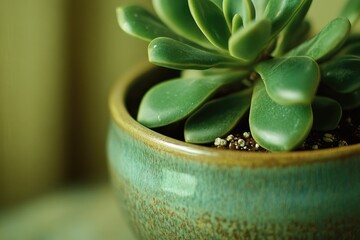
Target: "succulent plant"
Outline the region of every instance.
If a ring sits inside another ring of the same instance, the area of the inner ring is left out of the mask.
[[[261,146],[271,151],[288,151],[294,149],[302,143],[312,129],[324,131],[336,128],[344,110],[360,107],[360,36],[350,31],[360,15],[360,1],[348,0],[339,16],[322,28],[317,34],[310,36],[310,23],[305,19],[312,0],[152,0],[155,13],[137,5],[129,5],[118,8],[117,13],[119,24],[124,31],[143,40],[149,41],[148,52],[149,61],[157,65],[182,71],[180,77],[162,82],[152,87],[144,96],[140,104],[137,120],[142,124],[150,128],[162,127],[180,121],[185,121],[184,130],[184,139],[188,142],[202,144],[213,142],[216,137],[223,136],[233,129],[243,117],[247,116],[252,135]]]

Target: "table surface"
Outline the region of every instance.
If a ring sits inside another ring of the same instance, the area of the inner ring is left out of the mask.
[[[59,192],[55,192],[23,204],[14,208],[0,211],[0,239],[19,240],[55,240],[59,239],[76,240],[135,240],[128,228],[116,204],[116,200],[111,188],[108,184],[101,184],[101,185],[81,187],[72,187]]]

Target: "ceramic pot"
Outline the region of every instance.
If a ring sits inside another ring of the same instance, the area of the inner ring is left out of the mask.
[[[119,80],[114,87],[110,97],[110,105],[112,120],[109,130],[108,141],[108,158],[112,179],[121,207],[126,210],[129,222],[139,239],[320,239],[360,239],[360,144],[327,150],[307,151],[283,153],[250,153],[215,149],[190,144],[162,135],[139,124],[134,119],[141,96],[153,83],[177,75],[173,71],[151,67],[147,64]]]

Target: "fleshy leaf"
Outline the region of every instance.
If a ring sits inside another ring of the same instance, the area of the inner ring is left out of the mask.
[[[235,59],[228,56],[215,53],[204,50],[185,44],[185,43],[168,38],[157,38],[150,42],[148,49],[148,53],[149,61],[157,65],[175,69],[205,69],[214,67],[231,66],[237,63]]]
[[[335,90],[341,93],[348,93],[360,89],[360,57],[352,55],[346,55],[341,57],[333,59],[333,60],[327,63],[322,66],[322,81],[326,84],[331,87]]]
[[[309,9],[312,2],[312,0],[305,0],[305,4],[302,5],[300,9],[296,14],[281,32],[277,41],[277,47],[274,54],[278,56],[283,54],[292,47],[291,43],[292,44],[294,40],[301,39],[304,35],[305,37],[307,32],[304,33],[304,30],[309,30],[309,24],[303,21]],[[296,33],[301,32],[301,35],[300,35]]]
[[[333,20],[329,23],[316,35],[312,38],[303,43],[286,54],[286,56],[308,56],[313,58],[318,61],[323,60],[330,56],[338,50],[342,45],[345,41],[350,32],[351,25],[348,19],[343,17],[341,17]]]
[[[147,10],[140,6],[129,5],[129,6],[121,7],[117,8],[117,17],[119,25],[125,32],[131,35],[147,41],[150,41],[158,37],[168,37],[176,39],[181,38],[178,36],[165,26],[158,17],[154,15]]]
[[[360,1],[358,0],[347,0],[347,2],[342,10],[341,14],[339,15],[342,16],[347,17],[350,21],[352,25],[355,25],[360,16]]]
[[[354,109],[358,107],[360,107],[360,89],[354,91],[349,93],[340,93],[328,87],[329,88],[325,88],[324,86],[322,86],[321,93],[323,95],[331,98],[339,102],[342,107],[343,110],[349,110]]]
[[[287,58],[276,58],[262,62],[255,67],[255,70],[259,73],[265,84],[268,95],[276,102],[283,105],[306,104],[311,104],[317,90],[320,78],[320,71],[317,63],[312,59],[308,57],[291,57]]]
[[[228,39],[230,36],[230,31],[227,25],[225,18],[221,9],[214,3],[209,0],[189,0],[189,6],[191,13],[197,24],[203,33],[212,44],[221,49],[227,51],[228,47]]]
[[[301,144],[307,136],[312,126],[313,117],[312,112],[311,105],[300,105],[290,106],[280,105],[273,101],[268,95],[262,81],[258,81],[254,89],[250,110],[249,122],[252,135],[257,142],[263,147],[271,151],[289,151],[295,148]]]
[[[209,0],[211,1],[217,5],[221,10],[223,5],[223,0]]]
[[[241,16],[244,24],[245,26],[255,18],[255,9],[253,4],[251,0],[224,0],[223,3],[223,10],[225,17],[230,29],[232,29],[232,22],[235,15],[237,14]]]
[[[342,114],[342,109],[340,104],[336,101],[330,98],[317,96],[312,104],[313,114],[314,119],[313,122],[313,129],[319,131],[327,131],[335,129],[338,125],[340,121]]]
[[[259,20],[261,21],[254,22],[246,27],[242,28],[238,30],[233,34],[229,40],[229,51],[231,55],[239,59],[245,63],[252,63],[261,53],[265,49],[270,35],[271,29],[271,23],[266,19]]]
[[[356,55],[360,56],[360,42],[356,42],[358,43],[352,43],[347,45],[342,48],[338,55]]]
[[[272,37],[273,37],[279,33],[291,20],[302,8],[303,6],[307,4],[308,0],[291,0],[293,1],[285,0],[269,0],[269,2],[265,10],[264,16],[272,22],[272,33],[271,31]]]
[[[242,17],[238,14],[235,14],[235,15],[232,20],[232,27],[231,32],[234,33],[238,30],[242,28],[243,26],[243,21]]]
[[[256,20],[262,19],[267,5],[269,1],[270,0],[252,0],[255,10],[256,16]]]
[[[179,78],[166,81],[156,85],[145,94],[141,102],[137,118],[139,122],[146,126],[151,128],[164,126],[181,120],[187,117],[199,107],[219,89],[224,86],[240,80],[248,73],[243,71],[222,75],[203,78]]]
[[[352,44],[359,43],[360,41],[360,33],[351,33],[346,40],[344,46],[347,46]]]
[[[249,108],[251,96],[251,88],[243,91],[217,99],[208,102],[187,119],[185,126],[185,141],[193,143],[208,143],[214,141],[215,138],[223,136],[233,129],[240,119],[242,118]]]
[[[153,6],[157,14],[162,20],[164,22],[174,31],[180,35],[202,46],[210,48],[212,47],[211,43],[209,42],[198,27],[193,18],[190,12],[187,0],[152,0]]]
[[[279,55],[282,55],[291,49],[294,48],[303,42],[307,39],[311,31],[311,25],[309,21],[304,20],[300,25],[296,31],[290,36],[287,43],[281,51],[281,54]]]

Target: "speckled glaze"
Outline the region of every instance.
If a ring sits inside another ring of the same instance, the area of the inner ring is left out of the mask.
[[[161,135],[138,124],[132,117],[142,93],[156,80],[163,79],[163,75],[169,75],[168,70],[153,68],[146,64],[117,82],[110,96],[110,104],[112,119],[109,130],[108,141],[108,157],[112,179],[120,204],[127,212],[130,224],[139,239],[319,239],[360,239],[360,144],[336,149],[285,153],[244,153],[226,150],[218,150],[189,144]]]

